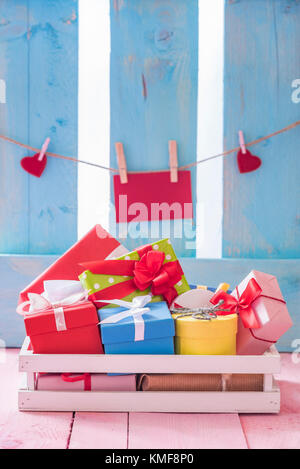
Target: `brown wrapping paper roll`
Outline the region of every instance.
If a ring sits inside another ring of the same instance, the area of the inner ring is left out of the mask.
[[[263,391],[263,375],[252,375],[234,374],[230,375],[212,374],[143,374],[138,376],[138,382],[137,389],[140,391]]]
[[[138,390],[147,391],[222,391],[222,374],[148,374],[139,375],[138,384]]]
[[[226,383],[225,388],[226,391],[263,391],[264,375],[260,374],[234,374],[230,375],[223,375],[223,380],[225,379]]]

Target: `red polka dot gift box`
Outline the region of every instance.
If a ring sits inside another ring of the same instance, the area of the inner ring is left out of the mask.
[[[79,277],[84,289],[88,291],[90,300],[94,302],[98,308],[104,306],[108,303],[114,304],[112,299],[122,299],[128,301],[132,301],[134,297],[145,295],[151,293],[152,297],[152,302],[159,301],[165,301],[170,305],[177,296],[191,289],[189,285],[169,239],[164,239],[159,241],[139,247],[138,249],[114,259],[92,262],[84,262],[82,265],[84,270]]]

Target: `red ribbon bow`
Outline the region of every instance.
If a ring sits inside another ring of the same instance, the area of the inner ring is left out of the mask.
[[[171,262],[163,264],[165,257],[165,253],[158,251],[149,251],[143,255],[140,261],[136,262],[135,268],[133,272],[134,274],[134,282],[138,289],[142,291],[150,287],[151,287],[151,292],[155,295],[163,295],[170,304],[177,295],[174,285],[180,281],[182,276],[182,272],[178,262]]]
[[[251,329],[257,329],[261,327],[260,323],[256,316],[255,312],[253,311],[252,304],[262,293],[262,289],[254,278],[251,278],[241,296],[236,288],[238,299],[231,295],[222,291],[217,291],[214,295],[210,300],[211,303],[215,305],[221,300],[223,300],[222,309],[230,310],[226,312],[224,311],[215,311],[219,315],[225,315],[237,313],[239,314],[242,320],[244,327]]]
[[[147,245],[137,250],[141,258],[139,261],[129,260],[107,260],[82,264],[86,268],[95,274],[118,275],[131,276],[131,279],[115,285],[90,295],[90,299],[94,301],[98,301],[102,298],[111,299],[122,298],[132,293],[137,289],[143,291],[150,287],[151,291],[154,295],[162,295],[169,305],[179,295],[173,286],[181,280],[183,272],[178,261],[172,261],[164,264],[165,257],[165,253],[160,251],[153,251],[151,245]]]

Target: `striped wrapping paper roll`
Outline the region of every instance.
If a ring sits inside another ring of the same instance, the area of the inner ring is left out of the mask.
[[[141,374],[138,378],[137,390],[142,391],[263,391],[263,374],[228,374],[224,375],[220,374]]]

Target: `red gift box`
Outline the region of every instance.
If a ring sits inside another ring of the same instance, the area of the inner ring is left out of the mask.
[[[61,307],[55,307],[50,309],[25,316],[24,321],[27,334],[30,338],[32,349],[34,353],[79,354],[104,354],[98,325],[99,321],[97,311],[94,305],[88,301],[83,302]]]
[[[117,257],[128,252],[119,242],[103,229],[100,225],[96,225],[80,240],[76,243],[65,253],[34,280],[19,294],[19,304],[28,300],[27,292],[42,294],[44,287],[44,281],[56,279],[61,280],[77,280],[83,269],[79,262],[88,261],[103,260],[108,257]]]

